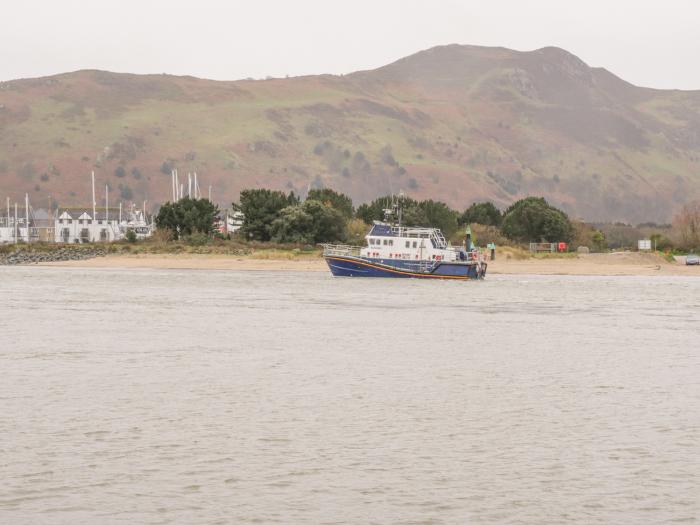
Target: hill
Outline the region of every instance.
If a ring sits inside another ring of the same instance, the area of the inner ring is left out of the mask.
[[[591,220],[667,221],[684,201],[700,197],[700,92],[664,91],[633,86],[601,68],[591,68],[570,53],[554,47],[523,53],[501,48],[449,45],[423,51],[378,69],[341,76],[324,75],[292,78],[224,82],[165,75],[137,75],[90,71],[0,83],[0,195],[19,199],[28,190],[35,205],[50,195],[64,205],[89,202],[89,172],[94,169],[101,183],[109,182],[115,199],[165,201],[170,197],[170,168],[198,173],[205,186],[212,185],[214,200],[227,205],[245,187],[263,186],[305,193],[309,186],[329,186],[352,195],[356,203],[402,189],[415,198],[436,198],[462,209],[475,200],[490,199],[502,207],[527,194],[543,195],[572,214]]]

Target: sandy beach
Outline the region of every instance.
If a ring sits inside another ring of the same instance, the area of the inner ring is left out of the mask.
[[[580,255],[568,258],[537,258],[517,259],[504,254],[496,260],[489,263],[488,274],[557,275],[616,275],[641,276],[700,275],[700,268],[669,262],[657,255],[628,252]],[[269,270],[280,271],[324,272],[329,271],[322,257],[277,258],[258,258],[246,256],[179,254],[139,254],[137,255],[111,255],[85,260],[41,263],[50,266],[88,268],[131,268],[263,271]]]

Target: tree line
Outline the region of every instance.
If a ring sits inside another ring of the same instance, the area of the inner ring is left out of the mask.
[[[242,191],[238,202],[232,204],[233,209],[242,212],[244,219],[239,235],[242,239],[283,243],[312,244],[327,242],[361,242],[373,220],[384,220],[384,210],[391,206],[392,196],[384,196],[356,207],[349,196],[328,188],[310,190],[303,202],[296,194],[267,189],[247,189]],[[453,209],[443,202],[430,199],[420,201],[409,198],[402,199],[402,223],[407,226],[435,227],[441,229],[447,238],[453,237],[460,229],[472,223],[494,227],[507,238],[516,242],[570,242],[574,236],[574,226],[565,212],[551,205],[542,197],[527,197],[516,202],[502,212],[491,202],[477,202],[460,212]],[[157,227],[169,231],[175,239],[195,233],[212,234],[219,209],[206,199],[185,198],[177,202],[163,204],[155,220]]]

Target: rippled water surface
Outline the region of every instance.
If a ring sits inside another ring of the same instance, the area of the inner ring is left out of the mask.
[[[691,522],[700,520],[700,278],[542,277],[491,276],[484,282],[335,279],[324,273],[59,269],[0,267],[0,523],[581,523],[646,523]]]

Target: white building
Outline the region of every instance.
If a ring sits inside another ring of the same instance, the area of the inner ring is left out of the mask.
[[[119,208],[99,208],[95,210],[93,218],[93,209],[78,207],[76,208],[60,208],[57,213],[54,228],[55,236],[54,241],[58,243],[72,243],[105,242],[117,241],[123,239],[129,230],[133,230],[139,240],[149,237],[152,233],[152,225],[148,223],[147,219],[142,211],[134,209],[125,213],[125,218]]]
[[[55,219],[55,242],[66,243],[107,242],[121,239],[119,220],[119,210],[103,208],[95,210],[94,217],[92,209],[84,208],[60,208]]]

